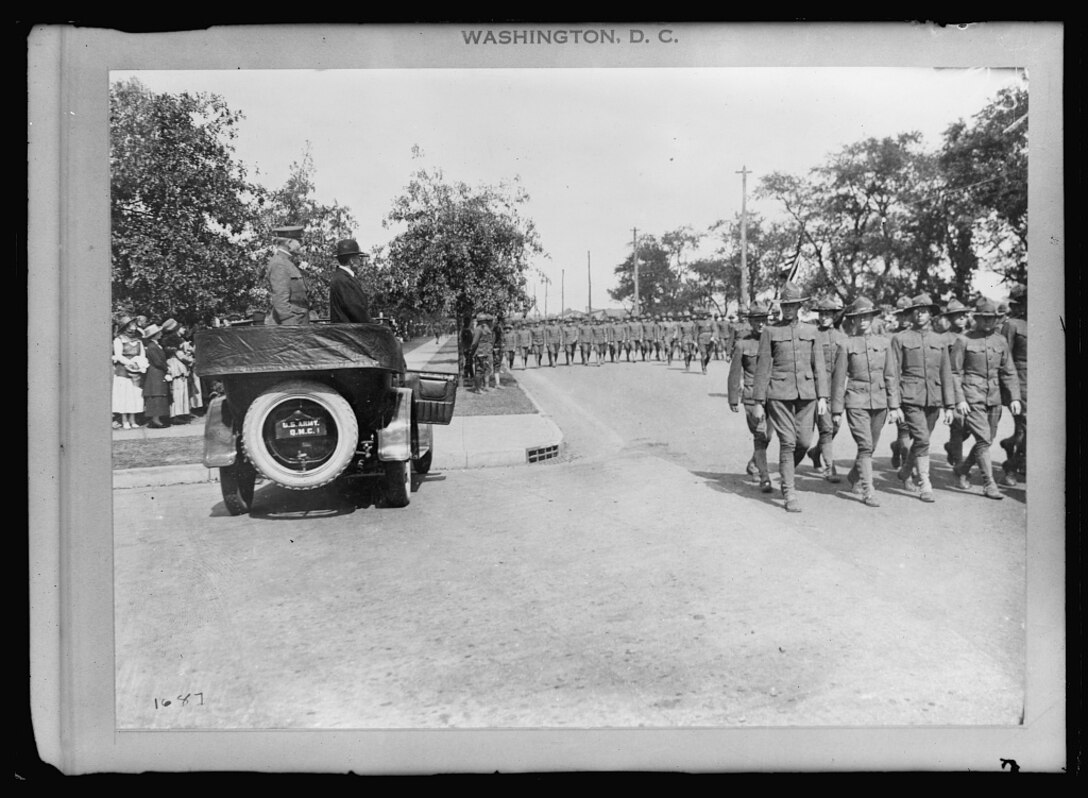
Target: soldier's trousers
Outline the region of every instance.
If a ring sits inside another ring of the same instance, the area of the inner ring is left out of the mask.
[[[847,408],[846,413],[847,423],[853,438],[857,446],[857,453],[856,460],[871,458],[877,446],[882,429],[887,419],[888,409],[879,409]]]
[[[777,400],[769,399],[766,403],[766,409],[771,428],[779,440],[779,463],[783,494],[788,495],[794,492],[794,469],[810,446],[817,403],[816,400]]]
[[[1010,455],[1003,466],[1007,473],[1026,472],[1026,424],[1027,420],[1026,409],[1026,401],[1021,398],[1022,410],[1020,415],[1014,416],[1014,434],[1009,438],[1002,440],[1001,444]]]
[[[909,461],[912,463],[917,461],[919,457],[929,457],[930,437],[942,410],[938,407],[926,407],[906,404],[901,407],[904,415],[905,425],[912,441],[909,452]],[[905,456],[904,462],[908,461]]]
[[[1001,405],[989,406],[978,404],[970,404],[970,412],[964,417],[964,438],[971,436],[975,438],[975,443],[962,466],[963,473],[969,473],[973,465],[978,464],[987,483],[992,479],[990,448],[997,431],[1002,413]]]
[[[839,425],[835,423],[832,414],[829,410],[826,414],[816,414],[816,428],[818,433],[817,454],[823,456],[828,466],[833,464],[833,440],[839,429]]]
[[[768,426],[768,421],[766,413],[757,419],[753,412],[754,405],[745,405],[745,411],[748,428],[753,438],[754,449],[752,459],[756,464],[760,475],[761,481],[770,479],[767,460],[767,451],[769,443]]]
[[[475,371],[474,369],[475,386],[478,390],[480,386],[480,378],[482,377],[483,387],[487,387],[493,374],[493,358],[491,353],[485,354],[477,354],[474,359]]]

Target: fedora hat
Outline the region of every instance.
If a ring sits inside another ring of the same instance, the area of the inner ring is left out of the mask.
[[[356,240],[352,239],[345,239],[338,241],[336,247],[336,258],[354,255],[363,255]]]
[[[787,282],[783,287],[780,293],[779,300],[780,304],[799,304],[806,301],[810,298],[803,295],[801,288],[792,282]]]
[[[970,312],[971,309],[955,298],[951,298],[948,302],[945,308],[940,314],[946,316],[962,313]]]
[[[940,307],[932,299],[929,294],[923,293],[916,296],[911,299],[911,304],[909,309],[926,308],[934,312],[940,312]]]
[[[146,339],[150,339],[163,331],[159,325],[151,324],[143,330],[142,338]]]
[[[874,304],[871,300],[863,296],[859,296],[849,305],[845,312],[845,316],[876,315],[880,313],[881,309]]]

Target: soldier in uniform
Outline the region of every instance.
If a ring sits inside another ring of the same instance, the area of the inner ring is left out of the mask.
[[[783,498],[787,512],[801,512],[797,498],[794,473],[810,443],[816,413],[826,413],[830,389],[825,360],[816,342],[817,332],[815,326],[800,321],[798,316],[801,305],[807,299],[796,285],[786,282],[780,296],[781,322],[762,329],[753,386],[754,413],[757,419],[766,414],[772,429],[779,440],[779,466]]]
[[[897,421],[897,434],[890,444],[892,453],[891,464],[894,469],[899,468],[910,447],[910,434],[904,421]],[[894,322],[889,334],[893,335],[911,328],[912,324],[911,298],[903,295],[897,300],[894,313]]]
[[[502,348],[506,358],[507,370],[512,371],[517,350],[516,331],[515,323],[507,320],[503,325],[502,344]]]
[[[953,468],[957,487],[966,490],[970,489],[970,471],[976,463],[981,469],[985,497],[999,500],[1004,498],[993,476],[990,449],[1002,414],[1003,394],[1014,417],[1021,414],[1020,382],[1006,338],[995,329],[997,313],[995,303],[981,298],[974,308],[974,328],[956,341],[952,351],[952,370],[960,387],[957,411],[963,415],[965,434],[975,437],[975,444],[965,460]]]
[[[834,325],[842,310],[842,303],[836,296],[820,300],[816,308],[818,315],[817,342],[824,358],[827,375],[832,375],[838,345],[846,341],[846,335]],[[830,411],[816,415],[816,424],[818,435],[818,442],[807,453],[816,468],[827,481],[837,484],[840,480],[834,461],[833,440],[840,426]]]
[[[477,393],[488,392],[493,368],[493,354],[494,336],[491,327],[491,316],[486,313],[478,313],[477,318],[477,323],[469,350],[470,357],[475,365],[473,392]],[[481,390],[481,378],[483,387]]]
[[[606,320],[603,316],[596,319],[593,326],[594,342],[594,346],[597,356],[597,366],[603,365],[608,351]]]
[[[521,319],[516,322],[516,332],[515,334],[517,349],[521,357],[523,370],[527,369],[528,360],[532,342],[532,337],[527,320]]]
[[[610,361],[615,362],[617,351],[622,349],[624,343],[623,338],[623,332],[619,327],[624,323],[618,322],[615,319],[609,318],[604,323],[605,340]]]
[[[948,328],[944,334],[947,340],[950,352],[956,341],[966,333],[970,308],[953,297],[948,302],[940,315],[948,321]],[[954,466],[962,462],[963,456],[964,426],[964,417],[956,412],[950,425],[949,436],[949,441],[944,445],[949,465]]]
[[[1027,296],[1026,287],[1017,284],[1010,292],[1009,307],[1009,316],[1001,330],[1008,344],[1018,376],[1021,412],[1014,415],[1014,436],[1002,440],[1001,445],[1006,453],[1006,460],[1003,467],[1004,474],[1003,481],[1006,486],[1013,486],[1017,484],[1018,477],[1026,475],[1027,353]]]
[[[578,346],[579,336],[579,329],[573,317],[568,317],[565,321],[563,327],[563,343],[566,361],[566,365],[570,365],[575,359],[575,353]]]
[[[592,318],[587,316],[583,318],[579,326],[579,343],[582,365],[588,366],[594,343],[594,337],[593,322]]]
[[[872,459],[883,426],[889,415],[893,421],[901,417],[898,373],[889,338],[872,332],[872,321],[880,315],[881,310],[865,297],[859,297],[847,308],[846,315],[851,321],[853,335],[836,342],[831,392],[831,414],[837,425],[845,411],[849,428],[857,446],[855,462],[848,475],[848,480],[854,489],[860,486],[863,503],[871,508],[880,506],[874,495]]]
[[[269,287],[272,312],[266,316],[266,323],[286,326],[310,324],[310,304],[306,284],[298,265],[300,259],[302,226],[283,226],[272,230],[275,251],[265,268],[265,277]]]
[[[905,486],[915,473],[920,489],[919,498],[926,503],[935,501],[931,485],[929,448],[930,436],[939,416],[943,414],[945,423],[951,423],[957,396],[947,341],[943,334],[934,332],[931,325],[931,316],[940,309],[927,294],[920,294],[911,300],[912,327],[893,336],[892,347],[896,359],[904,420],[912,442],[896,474]]]
[[[544,329],[545,346],[547,351],[549,367],[556,367],[558,362],[559,354],[559,350],[562,344],[562,329],[557,319],[549,319],[546,323]]]
[[[716,331],[716,326],[709,312],[703,310],[695,324],[695,330],[696,344],[700,360],[702,374],[706,375],[709,362],[713,354]]]
[[[690,311],[685,311],[683,317],[678,326],[679,340],[681,353],[684,361],[685,371],[688,371],[695,354],[695,325]]]
[[[767,459],[769,440],[767,419],[765,414],[755,415],[755,401],[752,393],[762,330],[769,314],[769,308],[764,303],[754,303],[747,312],[751,326],[748,334],[736,341],[734,352],[731,356],[728,378],[728,400],[731,412],[738,412],[740,402],[744,403],[747,425],[753,437],[754,452],[746,467],[748,475],[759,475],[761,492],[768,493],[773,491]]]

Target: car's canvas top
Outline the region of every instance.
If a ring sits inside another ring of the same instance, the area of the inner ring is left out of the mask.
[[[216,376],[267,372],[308,371],[350,368],[373,368],[402,372],[406,370],[401,343],[388,326],[380,324],[313,324],[301,326],[260,325],[214,328],[198,331],[194,339],[196,359],[195,368],[199,376]]]

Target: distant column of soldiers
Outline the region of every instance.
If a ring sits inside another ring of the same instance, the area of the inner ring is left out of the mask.
[[[971,470],[978,465],[986,498],[1004,498],[993,475],[990,449],[1005,405],[1014,416],[1014,434],[999,443],[1006,452],[1002,483],[1012,487],[1025,472],[1026,434],[1026,290],[1014,288],[1005,321],[994,302],[981,298],[972,309],[952,298],[943,310],[926,294],[899,299],[894,310],[895,321],[885,330],[879,323],[882,311],[866,297],[859,297],[846,309],[835,299],[817,304],[818,324],[799,320],[801,304],[809,300],[794,284],[785,284],[780,295],[781,319],[768,325],[768,306],[756,302],[746,313],[748,327],[733,343],[729,381],[729,406],[736,413],[743,402],[754,449],[746,471],[759,477],[761,491],[773,491],[766,456],[771,432],[779,439],[779,478],[786,511],[801,512],[794,471],[807,454],[825,479],[839,482],[832,445],[844,414],[858,451],[846,479],[865,505],[877,508],[871,463],[884,423],[896,423],[898,433],[892,444],[892,464],[903,487],[929,504],[935,501],[930,471],[930,437],[939,418],[951,427],[946,452],[956,487],[969,491]],[[975,443],[966,457],[962,448],[969,437]],[[815,446],[808,448],[814,431],[819,435]]]

